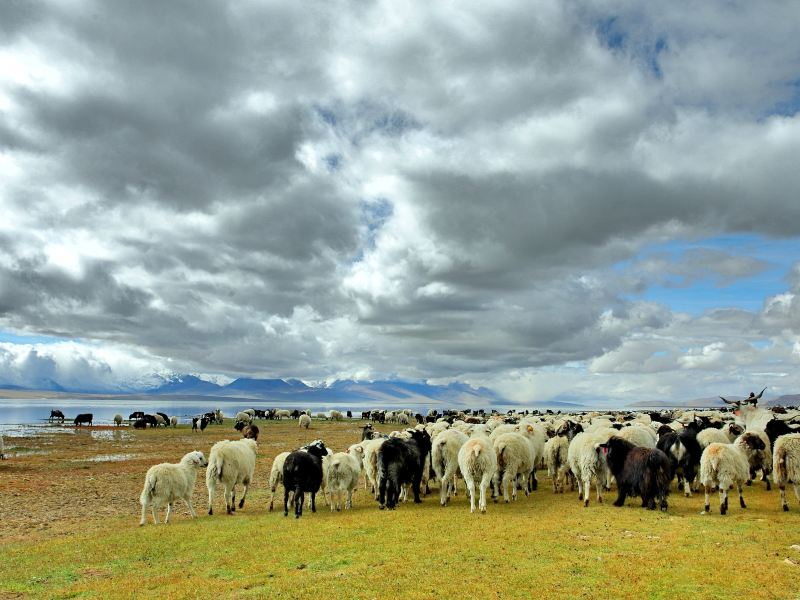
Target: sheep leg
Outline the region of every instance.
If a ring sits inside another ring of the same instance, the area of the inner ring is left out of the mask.
[[[480,489],[479,508],[482,513],[486,513],[487,508],[486,501],[486,495],[487,489],[490,485],[491,475],[487,472],[482,478],[480,484]],[[474,487],[474,480],[473,482],[473,489]]]
[[[158,511],[160,508],[160,504],[154,501],[151,505],[151,510],[154,522],[154,524],[158,524],[159,523],[158,516]]]
[[[378,493],[379,507],[382,511],[386,505],[385,501],[386,501],[387,482],[387,478],[384,474],[384,476],[380,478],[378,489]]]
[[[710,498],[711,486],[704,484],[705,500],[703,513],[706,514],[710,512]]]
[[[620,507],[624,506],[624,503],[627,496],[626,492],[620,487],[618,491],[618,498],[614,501],[613,506]],[[643,497],[642,506],[646,508],[646,501]]]
[[[771,491],[771,483],[769,477],[770,472],[766,469],[762,471],[762,480],[765,481],[767,491]]]
[[[146,502],[142,504],[142,508],[141,519],[139,525],[143,527],[146,523],[146,517],[147,511],[149,504],[150,503]]]
[[[236,510],[235,493],[235,484],[231,489],[231,501],[229,506],[228,513],[230,514]]]
[[[191,495],[188,495],[188,496],[184,498],[184,501],[187,505],[189,509],[192,520],[196,518],[196,514],[192,504],[191,497]]]
[[[535,466],[534,468],[531,472],[530,487],[529,491],[537,491],[538,489],[538,480],[536,476],[536,471]]]
[[[720,497],[720,514],[725,516],[727,509],[727,486],[720,485],[719,495]]]
[[[603,487],[602,477],[598,476],[596,481],[597,493],[597,499],[598,503],[602,503],[602,492],[604,485]],[[587,487],[587,497],[589,492],[590,488],[591,487]]]
[[[243,494],[239,503],[239,509],[243,508],[247,494],[249,486],[249,480],[243,482],[243,488],[244,486]]]
[[[740,506],[742,509],[746,508],[746,505],[743,496],[742,491],[742,487],[741,483],[738,483],[737,486],[739,496]]]
[[[346,501],[345,509],[352,509],[352,501],[353,489],[349,489],[347,493],[347,503]]]
[[[167,506],[165,518],[165,524],[168,524],[171,515],[172,507],[173,503],[168,501]]]
[[[465,478],[465,480],[470,498],[470,512],[473,513],[475,512],[475,484],[473,478]]]
[[[299,485],[295,491],[295,496],[294,500],[295,504],[295,518],[301,518],[302,514],[304,499],[304,494]]]
[[[288,506],[289,490],[286,486],[284,492],[284,517],[288,516]]]

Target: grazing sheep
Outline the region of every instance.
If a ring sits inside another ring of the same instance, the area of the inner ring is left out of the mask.
[[[596,481],[598,503],[602,501],[602,487],[608,487],[608,469],[604,454],[600,448],[600,444],[605,443],[617,431],[613,429],[602,429],[591,432],[583,432],[576,435],[570,444],[568,451],[568,461],[577,483],[579,494],[579,499],[584,501],[584,506],[588,508],[592,478]]]
[[[170,417],[170,424],[172,428],[176,428],[178,424],[178,418],[177,416],[174,416]]]
[[[459,450],[457,459],[459,467],[466,484],[470,498],[470,512],[475,513],[475,500],[476,494],[475,483],[478,482],[479,494],[478,508],[483,513],[487,511],[486,492],[497,469],[497,461],[493,446],[486,436],[478,436],[467,440]]]
[[[249,424],[252,420],[252,416],[247,412],[245,411],[241,411],[236,414],[235,419],[237,421],[241,421],[245,423],[245,424]]]
[[[74,420],[74,425],[79,426],[85,423],[92,427],[93,417],[93,413],[82,413],[78,414]]]
[[[352,495],[358,484],[361,468],[361,461],[359,456],[348,451],[335,453],[328,460],[328,465],[326,477],[326,492],[330,494],[330,508],[337,511],[341,510],[343,492],[348,494],[344,509],[352,509]]]
[[[395,508],[400,495],[401,487],[405,484],[411,483],[415,503],[421,503],[420,494],[420,488],[424,470],[428,463],[428,456],[431,450],[431,439],[427,432],[414,429],[409,429],[411,439],[405,440],[398,438],[391,438],[385,441],[378,450],[377,465],[380,509],[387,507],[391,510]]]
[[[147,420],[141,419],[137,419],[133,424],[134,429],[146,429],[148,424]]]
[[[574,490],[574,477],[572,477],[568,462],[568,457],[569,441],[566,435],[556,435],[548,440],[545,444],[544,452],[545,460],[548,470],[548,474],[552,480],[554,493],[563,493],[565,485],[565,480],[569,480],[571,485],[571,491]]]
[[[336,410],[331,410],[330,413],[330,419],[336,421],[340,421],[344,419],[343,415],[340,411]]]
[[[146,524],[147,507],[151,507],[154,523],[158,525],[158,517],[157,513],[163,503],[168,504],[164,523],[169,523],[172,507],[176,499],[180,498],[186,502],[192,518],[196,517],[191,499],[196,477],[196,467],[204,467],[208,464],[202,452],[194,451],[185,455],[178,464],[163,463],[150,467],[146,474],[144,487],[140,497],[142,508],[140,527]]]
[[[312,422],[311,417],[305,414],[301,414],[299,418],[299,426],[302,428],[309,429],[310,426]]]
[[[456,474],[458,470],[458,454],[461,447],[468,439],[467,435],[456,429],[448,429],[437,436],[432,443],[431,458],[436,477],[440,484],[440,503],[443,507],[447,504],[451,491],[455,496],[456,490]]]
[[[240,412],[242,412],[248,414],[251,418],[251,420],[255,418],[256,414],[256,410],[251,408],[252,409],[246,409]]]
[[[669,458],[659,449],[638,446],[616,434],[605,443],[600,445],[606,455],[606,461],[617,482],[618,497],[613,506],[622,507],[627,496],[641,496],[643,508],[655,510],[657,500],[661,510],[666,512],[668,506],[667,502],[671,481],[671,464]]]
[[[163,425],[165,427],[167,426],[168,422],[167,418],[161,414],[159,412],[152,416],[154,417],[156,424],[155,426]]]
[[[291,418],[291,413],[289,410],[283,409],[277,409],[274,414],[274,418],[277,419]]]
[[[223,485],[227,514],[235,513],[235,486],[240,483],[245,487],[238,507],[243,508],[249,486],[253,476],[256,462],[257,444],[255,440],[249,439],[241,439],[236,441],[224,440],[216,443],[212,447],[209,457],[209,463],[206,475],[206,482],[209,494],[208,507],[208,514],[213,515],[212,502],[218,483]]]
[[[115,414],[113,418],[113,423],[114,421],[115,426],[121,426],[123,421],[123,418],[121,414]]]
[[[713,487],[719,487],[720,503],[720,515],[726,514],[728,507],[728,490],[735,484],[738,490],[741,508],[746,508],[742,493],[742,486],[748,478],[749,468],[747,457],[738,445],[730,444],[712,443],[702,453],[700,463],[700,483],[704,486],[705,496],[704,515],[710,512],[709,496]],[[763,442],[757,437],[753,437],[749,442],[763,447]]]
[[[517,493],[517,477],[521,477],[526,484],[523,489],[526,496],[530,495],[527,480],[533,468],[532,455],[528,440],[521,433],[511,432],[501,434],[494,439],[493,444],[497,461],[497,468],[495,478],[495,496],[499,495],[498,485],[502,486],[504,499],[507,504],[509,500],[508,488],[510,483],[512,488],[512,499],[516,501]]]
[[[323,481],[323,457],[327,455],[327,450],[322,440],[316,440],[301,450],[292,452],[286,457],[283,468],[284,496],[284,516],[288,516],[288,501],[290,492],[294,493],[295,518],[300,518],[302,514],[304,493],[308,491],[311,495],[311,511],[316,513],[315,497]]]
[[[250,439],[257,441],[260,432],[258,426],[253,424],[249,424],[244,427],[241,431],[243,438]]]
[[[318,412],[316,416],[316,418],[320,419],[321,420],[328,420],[328,416],[323,412]]]
[[[739,447],[748,459],[750,475],[746,483],[749,487],[758,471],[762,471],[762,480],[765,481],[767,491],[771,491],[771,485],[769,479],[773,461],[771,452],[770,441],[766,433],[762,431],[743,432],[733,443]],[[753,438],[758,438],[761,442],[761,444],[754,443]]]
[[[800,503],[800,433],[781,435],[776,439],[773,456],[773,474],[774,480],[780,491],[781,504],[784,511],[788,511],[789,507],[786,498],[785,488],[787,483],[792,484],[796,498]]]

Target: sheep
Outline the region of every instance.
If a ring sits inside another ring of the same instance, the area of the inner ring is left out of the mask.
[[[616,431],[612,429],[603,429],[590,432],[583,432],[576,435],[570,443],[568,451],[568,461],[577,483],[579,494],[579,499],[584,501],[584,506],[588,508],[592,478],[596,480],[598,502],[602,503],[602,488],[607,487],[608,479],[605,457],[599,448],[601,443],[605,443]]]
[[[113,423],[114,421],[115,426],[121,426],[123,421],[123,418],[121,414],[115,414],[113,418]]]
[[[470,512],[475,513],[475,500],[476,494],[475,483],[478,482],[479,494],[478,508],[483,513],[487,511],[486,492],[497,469],[497,461],[493,446],[487,437],[479,436],[467,440],[459,450],[457,458],[458,465],[466,484],[470,498]]]
[[[770,441],[766,433],[762,431],[743,432],[733,443],[738,446],[747,458],[750,471],[746,484],[750,486],[754,478],[757,471],[762,470],[762,480],[765,481],[767,491],[771,491],[771,485],[769,479],[769,475],[772,468],[772,456],[771,452]],[[751,438],[758,438],[762,444],[754,444]]]
[[[725,515],[728,508],[728,491],[733,485],[737,486],[741,508],[747,508],[742,493],[742,484],[748,479],[749,467],[746,455],[741,450],[739,445],[731,444],[711,443],[702,453],[700,463],[700,482],[704,486],[705,498],[704,510],[702,514],[708,514],[710,510],[709,498],[711,489],[715,487],[719,487],[720,503],[720,514]],[[763,442],[757,437],[749,438],[748,443],[763,446]]]
[[[260,432],[258,426],[253,424],[245,425],[241,432],[243,437],[244,438],[248,438],[257,441]]]
[[[299,424],[300,428],[303,428],[308,429],[310,426],[312,421],[310,416],[303,414],[299,416]]]
[[[727,423],[721,429],[726,435],[728,437],[729,443],[733,442],[736,438],[744,432],[743,427],[735,423]]]
[[[328,420],[328,416],[323,412],[318,412],[316,416],[316,418],[320,419],[321,420]]]
[[[208,505],[208,514],[213,515],[212,501],[217,485],[221,483],[223,485],[227,514],[231,514],[236,511],[235,500],[235,486],[240,483],[245,487],[238,508],[243,508],[249,486],[253,476],[256,462],[257,444],[254,439],[241,439],[236,441],[224,440],[216,443],[212,447],[209,457],[209,464],[206,474],[206,482],[209,494]]]
[[[241,411],[236,414],[235,419],[237,421],[241,421],[245,423],[245,424],[249,424],[252,420],[252,419],[251,415],[247,412],[245,411]]]
[[[436,477],[440,484],[440,503],[442,507],[447,504],[451,490],[456,494],[456,474],[458,470],[458,453],[461,447],[468,439],[466,435],[457,429],[448,429],[437,436],[432,443],[431,458]]]
[[[775,441],[773,456],[773,474],[774,480],[780,491],[780,498],[783,511],[788,511],[789,507],[786,498],[785,488],[787,483],[792,483],[796,498],[800,503],[800,433],[780,435]]]
[[[372,486],[372,490],[375,500],[378,500],[379,494],[377,468],[377,458],[380,448],[387,438],[375,438],[363,444],[364,453],[363,459],[365,482],[365,491],[367,488],[368,484]]]
[[[242,412],[248,414],[251,418],[251,420],[255,418],[256,414],[256,410],[251,408],[252,409],[246,409],[240,412]]]
[[[187,503],[192,519],[196,518],[196,514],[192,504],[192,494],[196,478],[196,467],[205,467],[208,463],[202,452],[194,451],[185,455],[178,464],[164,463],[150,467],[146,473],[145,482],[140,498],[142,510],[139,526],[145,526],[148,506],[151,508],[154,523],[159,524],[157,512],[162,504],[168,504],[164,523],[169,523],[172,507],[176,499],[181,498]]]
[[[617,481],[618,497],[613,504],[618,507],[623,506],[627,496],[640,496],[642,500],[642,507],[654,511],[658,499],[660,510],[666,512],[668,507],[667,498],[669,493],[671,480],[671,463],[665,453],[658,449],[639,446],[615,434],[606,442],[600,445],[604,452],[608,466]]]
[[[341,510],[341,500],[343,491],[347,493],[347,498],[344,509],[352,509],[352,495],[358,484],[361,468],[360,456],[349,452],[339,452],[332,455],[328,460],[328,465],[326,477],[326,493],[330,493],[330,511]]]
[[[678,477],[678,487],[684,486],[684,493],[686,497],[691,497],[692,492],[691,485],[695,478],[696,471],[703,451],[698,443],[695,431],[687,428],[679,431],[667,433],[659,438],[657,448],[663,451],[670,459],[672,466],[672,475]]]
[[[277,419],[290,418],[291,414],[289,410],[283,409],[279,409],[274,412],[276,420]]]
[[[86,423],[91,426],[93,422],[93,413],[82,413],[78,414],[74,420],[74,425],[79,426]]]
[[[533,468],[530,446],[528,440],[520,433],[511,432],[499,435],[492,441],[497,461],[497,467],[495,477],[495,496],[499,495],[498,485],[502,485],[504,501],[509,503],[508,487],[510,482],[512,488],[512,498],[516,501],[517,491],[516,478],[521,475],[526,483],[524,490],[526,497],[530,493],[526,482]]]
[[[643,425],[633,425],[629,427],[623,427],[616,435],[621,438],[626,440],[639,447],[655,449],[657,441],[657,435],[649,426]]]
[[[539,423],[524,420],[515,426],[515,431],[523,435],[528,443],[531,454],[531,462],[532,468],[530,474],[526,479],[526,483],[529,491],[534,491],[538,489],[538,481],[536,477],[536,471],[537,467],[544,457],[544,447],[547,437],[544,427]]]
[[[391,438],[385,441],[378,450],[377,463],[379,495],[379,503],[381,511],[385,508],[394,509],[399,498],[401,488],[404,484],[411,483],[415,503],[420,503],[420,487],[428,456],[431,450],[431,439],[427,432],[413,429],[408,431],[412,439],[406,441],[398,438]]]
[[[202,431],[208,426],[209,420],[205,416],[201,417],[192,417],[192,431],[198,431],[196,430]]]
[[[701,449],[705,449],[710,443],[731,443],[732,441],[726,433],[722,429],[706,428],[698,433],[696,436],[697,441]]]
[[[330,413],[330,418],[331,420],[340,421],[344,419],[343,415],[340,411],[336,410],[331,410]]]
[[[571,491],[574,490],[574,479],[571,475],[567,459],[569,444],[568,436],[562,435],[556,435],[545,442],[544,453],[545,459],[548,470],[548,474],[552,480],[554,493],[563,493],[566,478],[571,482]]]
[[[170,417],[170,424],[172,428],[176,428],[178,423],[178,418],[177,416],[174,416]]]
[[[162,425],[166,427],[168,422],[166,418],[157,412],[156,414],[152,416],[155,418],[156,426]]]
[[[218,425],[223,423],[224,416],[223,413],[220,409],[216,409],[214,412],[214,419]]]
[[[272,512],[274,504],[274,496],[278,483],[283,484],[283,467],[287,456],[289,456],[290,452],[283,452],[278,454],[273,461],[270,474],[270,487],[271,495],[268,510]]]
[[[311,495],[311,512],[316,512],[315,496],[323,481],[323,468],[322,463],[323,457],[327,455],[327,450],[322,440],[316,440],[301,450],[292,452],[286,457],[283,468],[284,496],[284,516],[288,516],[288,500],[290,492],[294,492],[295,518],[302,516],[304,493],[309,491]]]

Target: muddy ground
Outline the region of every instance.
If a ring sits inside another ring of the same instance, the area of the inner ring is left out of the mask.
[[[139,500],[147,468],[161,462],[178,462],[185,453],[197,449],[207,454],[214,442],[224,439],[239,439],[239,433],[232,429],[233,421],[227,420],[223,425],[211,425],[203,432],[192,432],[190,426],[166,429],[135,430],[125,426],[119,428],[103,426],[77,428],[57,425],[35,428],[35,435],[5,438],[7,460],[0,462],[0,540],[5,541],[63,536],[87,527],[108,516],[126,516],[137,523],[141,512]],[[338,451],[359,440],[361,431],[358,421],[334,423],[315,421],[310,430],[300,430],[296,421],[270,422],[258,421],[261,431],[255,480],[247,499],[252,508],[265,509],[270,465],[277,454],[321,437],[333,450]],[[195,488],[194,505],[199,515],[206,510],[207,494],[201,471]],[[225,508],[219,491],[215,503],[215,511]],[[176,507],[181,515],[187,511],[180,501]]]

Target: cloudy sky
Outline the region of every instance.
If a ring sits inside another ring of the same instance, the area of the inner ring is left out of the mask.
[[[601,402],[743,394],[769,385],[769,394],[800,392],[800,7],[794,2],[422,2],[110,2],[105,1],[0,2],[0,384],[33,385],[50,378],[68,386],[128,387],[152,380],[153,374],[190,372],[222,380],[242,376],[298,378],[308,381],[396,378],[485,385],[518,402],[581,398]]]

